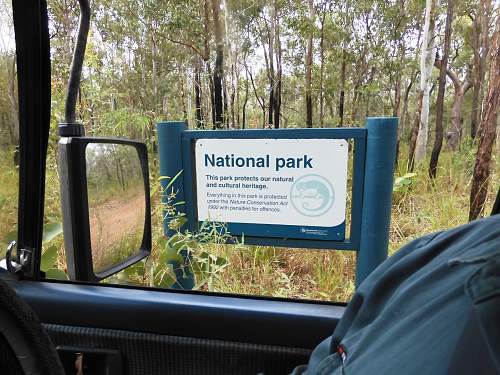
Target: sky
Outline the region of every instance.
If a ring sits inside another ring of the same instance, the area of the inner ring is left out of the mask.
[[[6,0],[0,0],[0,52],[9,51],[14,51],[15,47],[14,31],[12,21],[12,6],[10,1]]]

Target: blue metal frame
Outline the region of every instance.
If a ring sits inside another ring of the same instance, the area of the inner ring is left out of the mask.
[[[359,249],[357,254],[356,275],[356,284],[358,285],[380,264],[386,259],[388,254],[389,232],[391,213],[394,169],[395,165],[397,136],[398,118],[368,118],[366,124],[367,136],[365,173],[364,178],[365,182],[364,187],[361,229],[362,234]]]
[[[227,223],[229,232],[235,236],[241,233],[251,224],[253,233],[258,233],[258,236],[244,236],[244,243],[248,244],[295,248],[314,249],[357,250],[356,284],[358,284],[387,257],[390,216],[398,118],[367,118],[366,128],[292,129],[250,130],[221,130],[217,131],[187,130],[186,122],[167,122],[157,124],[161,175],[173,177],[182,170],[182,177],[175,182],[174,189],[178,192],[177,199],[185,202],[184,207],[179,209],[185,213],[188,220],[187,228],[194,231],[199,227],[196,209],[196,178],[194,148],[195,141],[199,139],[345,139],[354,141],[350,225],[349,238],[338,240],[296,237],[290,238],[291,226],[258,224]],[[168,227],[168,217],[164,221],[164,230],[166,235],[172,234]],[[337,228],[341,234],[344,229],[345,223]],[[162,186],[168,185],[168,180],[162,180]]]
[[[253,234],[244,236],[244,243],[254,245],[281,246],[301,248],[310,248],[355,250],[359,248],[360,230],[364,176],[366,129],[358,128],[337,128],[333,129],[299,129],[239,130],[199,131],[188,130],[181,133],[182,152],[185,210],[188,221],[188,229],[196,230],[200,224],[197,217],[196,206],[196,176],[194,152],[194,141],[201,139],[349,139],[354,139],[354,146],[357,151],[354,155],[352,194],[353,200],[357,202],[352,208],[351,228],[349,238],[344,240],[345,223],[328,229],[337,233],[336,240],[320,239],[314,235],[300,233],[301,226],[256,224],[226,223],[229,233],[239,236],[249,231]],[[317,227],[307,227],[315,229]]]

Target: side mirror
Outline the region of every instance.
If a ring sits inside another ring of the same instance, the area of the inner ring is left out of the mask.
[[[151,253],[151,229],[150,198],[147,153],[146,145],[139,142],[119,139],[76,137],[63,137],[59,142],[59,162],[64,236],[68,273],[71,280],[97,282],[137,262]]]

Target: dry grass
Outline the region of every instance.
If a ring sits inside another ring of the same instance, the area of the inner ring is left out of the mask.
[[[15,229],[17,224],[18,179],[18,169],[13,167],[13,154],[12,150],[0,150],[0,234],[0,256],[2,256],[7,245],[6,240],[7,235]]]
[[[211,290],[220,292],[293,298],[335,301],[348,301],[354,291],[355,269],[355,253],[348,251],[324,251],[308,249],[293,249],[253,246],[210,245],[203,249],[229,260],[229,265],[217,275],[211,286]],[[412,185],[407,189],[394,194],[391,221],[389,251],[391,255],[409,241],[425,234],[445,229],[466,223],[468,219],[469,198],[474,154],[474,150],[465,147],[453,156],[448,152],[442,153],[438,175],[435,181],[431,181],[424,166],[416,170],[417,174]],[[0,216],[0,240],[17,225],[17,170],[12,169],[10,155],[0,154],[0,208],[3,212]],[[46,222],[60,221],[60,214],[58,184],[53,183],[57,178],[55,158],[51,157],[48,162],[48,168],[46,206]],[[498,160],[494,158],[491,177],[494,187],[490,186],[486,211],[487,215],[492,206],[500,178],[500,167]],[[153,200],[155,214],[153,218],[154,232],[154,243],[157,244],[161,236],[161,209],[158,191]],[[60,248],[58,262],[61,269],[65,267],[62,238],[58,237],[53,244]],[[153,247],[152,260],[158,257],[159,245]],[[403,160],[398,169],[398,176],[405,173]]]
[[[322,251],[306,249],[291,249],[249,246],[242,249],[231,247],[212,246],[211,251],[228,259],[230,264],[219,277],[214,285],[214,291],[280,297],[337,301],[348,301],[354,291],[355,275],[355,253],[347,251]],[[402,246],[414,239],[423,235],[467,223],[468,219],[469,198],[474,154],[465,149],[452,156],[448,151],[442,154],[437,178],[433,182],[428,176],[426,167],[427,163],[417,168],[414,182],[408,189],[394,194],[390,234],[389,253],[393,254]],[[495,187],[490,187],[485,213],[490,214],[500,179],[500,167],[494,158],[491,179]],[[402,175],[406,172],[401,164],[397,174]]]

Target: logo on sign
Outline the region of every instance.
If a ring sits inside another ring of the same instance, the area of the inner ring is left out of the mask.
[[[297,212],[305,216],[314,217],[322,216],[330,210],[333,204],[335,196],[334,190],[330,182],[322,176],[313,174],[310,174],[300,177],[293,185],[290,193],[292,205]]]

